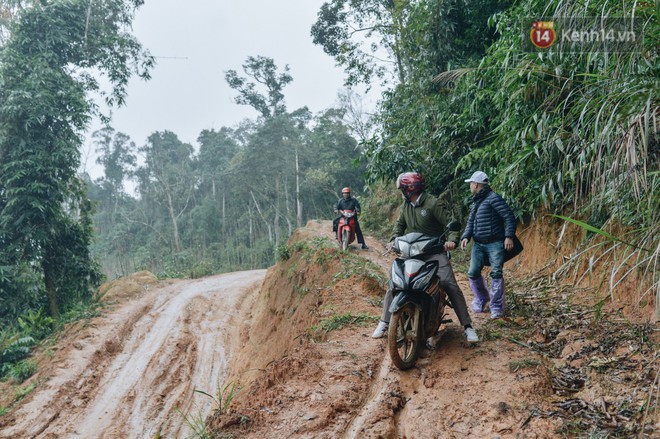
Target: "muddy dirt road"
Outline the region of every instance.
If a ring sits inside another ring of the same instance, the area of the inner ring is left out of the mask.
[[[69,345],[55,352],[51,361],[52,367],[39,371],[37,388],[13,411],[1,419],[0,438],[154,438],[160,431],[161,437],[187,437],[191,429],[183,414],[187,414],[189,420],[205,417],[212,409],[213,400],[195,389],[214,395],[224,379],[228,363],[235,348],[234,335],[242,297],[260,286],[267,270],[255,270],[220,275],[197,280],[176,281],[166,286],[153,285],[136,297],[118,304],[115,309],[91,321],[72,336]]]

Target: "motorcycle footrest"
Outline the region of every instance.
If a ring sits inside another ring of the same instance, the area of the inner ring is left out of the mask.
[[[444,319],[439,323],[442,324],[450,323],[454,320],[450,319]]]

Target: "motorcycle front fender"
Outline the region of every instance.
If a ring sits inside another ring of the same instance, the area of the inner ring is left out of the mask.
[[[392,313],[396,312],[403,307],[406,303],[413,303],[418,309],[422,310],[423,306],[423,296],[424,292],[420,293],[415,291],[401,291],[396,293],[391,304],[389,308],[389,312]]]

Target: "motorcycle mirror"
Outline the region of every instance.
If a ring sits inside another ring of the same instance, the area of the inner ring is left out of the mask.
[[[451,221],[447,226],[447,228],[449,231],[456,232],[460,231],[461,227],[461,226],[460,222],[453,220],[455,221]]]

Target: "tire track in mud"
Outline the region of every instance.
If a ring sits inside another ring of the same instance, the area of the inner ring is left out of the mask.
[[[393,365],[388,353],[386,345],[378,374],[374,379],[361,407],[348,424],[343,432],[341,437],[345,439],[352,439],[382,435],[382,437],[408,437],[405,433],[406,417],[406,404],[421,390],[423,378],[430,363],[429,357],[435,356],[435,350],[426,352],[418,361],[416,370],[400,371]],[[436,337],[437,343],[445,334],[446,330],[444,327]],[[382,340],[387,344],[387,339]]]
[[[30,400],[15,409],[3,426],[0,438],[119,438],[152,438],[159,432],[165,437],[186,437],[188,427],[181,413],[203,416],[212,410],[214,402],[207,396],[196,393],[195,388],[215,396],[225,376],[229,359],[236,348],[237,328],[233,319],[238,317],[239,304],[246,295],[263,281],[266,269],[220,275],[198,280],[176,282],[172,285],[154,290],[124,305],[102,318],[94,319],[87,336],[66,353],[52,376],[35,390]]]
[[[380,364],[379,372],[372,382],[373,383],[360,409],[353,417],[344,430],[341,437],[345,439],[359,438],[364,437],[377,425],[380,432],[386,437],[397,434],[399,427],[398,412],[401,405],[405,404],[405,395],[401,392],[402,381],[408,381],[405,376],[395,370],[387,350],[387,338],[377,341],[372,339],[368,342],[385,342],[382,360]],[[381,268],[384,275],[388,275],[392,260],[386,259],[388,252],[382,253],[379,246],[372,251],[361,255]],[[389,412],[383,410],[382,407],[387,405],[394,406],[395,416],[389,416]]]
[[[363,437],[363,433],[367,425],[372,425],[378,422],[385,421],[385,417],[378,418],[378,414],[382,412],[379,407],[383,402],[388,392],[390,392],[391,384],[390,367],[392,363],[388,356],[382,360],[378,374],[374,380],[367,396],[365,397],[364,402],[360,409],[351,420],[342,434],[342,438],[349,439]],[[392,425],[385,431],[394,431],[394,426]],[[394,420],[390,418],[390,422]]]
[[[430,361],[423,357],[436,357],[435,350],[427,352],[418,360],[416,371],[400,371],[393,365],[388,352],[387,338],[378,341],[374,340],[369,341],[384,343],[383,356],[378,373],[374,379],[368,393],[364,398],[362,405],[347,425],[340,437],[346,439],[353,439],[367,437],[407,437],[405,427],[407,423],[406,405],[421,389],[420,377],[424,376]],[[384,275],[388,273],[392,261],[386,258],[387,252],[382,253],[378,250],[373,253],[369,252],[363,256],[382,268]],[[434,338],[434,344],[447,343],[447,327],[445,324]],[[454,321],[458,321],[452,310],[450,308]]]

